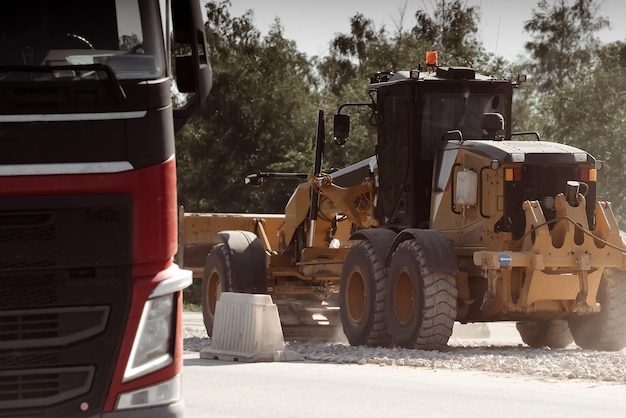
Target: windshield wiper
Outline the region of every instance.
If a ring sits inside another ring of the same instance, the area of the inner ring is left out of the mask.
[[[126,100],[126,94],[118,80],[112,68],[105,64],[97,63],[99,64],[71,65],[59,65],[51,66],[47,65],[41,66],[26,65],[28,66],[10,65],[0,65],[0,73],[5,72],[38,73],[53,73],[59,71],[73,71],[79,73],[85,71],[102,72],[106,73],[108,81],[112,84],[115,97],[121,100]]]

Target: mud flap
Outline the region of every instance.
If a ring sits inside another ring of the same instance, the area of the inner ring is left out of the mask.
[[[368,240],[372,245],[379,260],[385,260],[397,234],[390,230],[382,228],[376,229],[367,229],[358,231],[351,235],[350,240]]]
[[[454,274],[458,273],[458,264],[452,241],[439,231],[428,229],[405,229],[398,234],[390,248],[387,255],[385,263],[388,267],[391,260],[391,256],[400,243],[407,240],[414,239],[419,242],[424,254],[424,261],[427,269],[431,271],[445,271]]]

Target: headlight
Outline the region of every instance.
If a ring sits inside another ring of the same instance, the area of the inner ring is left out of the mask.
[[[554,197],[550,196],[546,196],[545,198],[544,196],[543,205],[544,209],[551,210],[553,210],[555,207],[555,201]]]
[[[123,380],[125,382],[167,366],[173,362],[172,326],[173,316],[173,310],[175,306],[173,293],[167,295],[148,300],[145,305],[139,325]]]
[[[119,396],[116,406],[116,410],[138,408],[169,404],[179,401],[181,394],[181,377],[178,375],[173,378],[151,386],[146,387],[133,391],[124,393]]]

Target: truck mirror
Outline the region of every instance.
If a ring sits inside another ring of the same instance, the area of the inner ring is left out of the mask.
[[[333,134],[335,142],[341,145],[345,144],[346,141],[349,135],[350,125],[350,116],[342,114],[335,114],[334,117]]]
[[[175,60],[176,66],[176,84],[179,91],[183,93],[192,93],[196,92],[195,78],[194,65],[194,61],[191,55],[185,56],[177,56]]]
[[[202,18],[203,14],[198,0],[178,0],[172,2],[172,18],[174,37],[174,41],[178,43],[191,44],[194,42],[194,34],[196,30],[205,28]]]
[[[204,35],[205,29],[199,0],[177,0],[172,3],[172,17],[174,41],[182,46],[185,51],[190,51],[189,59],[184,55],[180,61],[178,56],[176,62],[176,73],[177,83],[181,92],[196,92],[199,98],[198,103],[202,104],[208,95],[212,84],[212,72],[207,50],[206,40]]]
[[[177,55],[175,63],[175,77],[179,91],[185,93],[194,93],[183,106],[174,110],[174,128],[176,133],[183,126],[186,121],[206,99],[212,86],[212,71],[208,54],[206,41],[204,33],[205,29],[199,0],[177,0],[172,2],[173,41],[178,44],[174,50],[181,50],[184,55]]]

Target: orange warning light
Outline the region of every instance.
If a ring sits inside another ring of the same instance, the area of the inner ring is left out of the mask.
[[[430,65],[434,66],[438,65],[437,51],[427,51],[426,54],[426,65]]]

